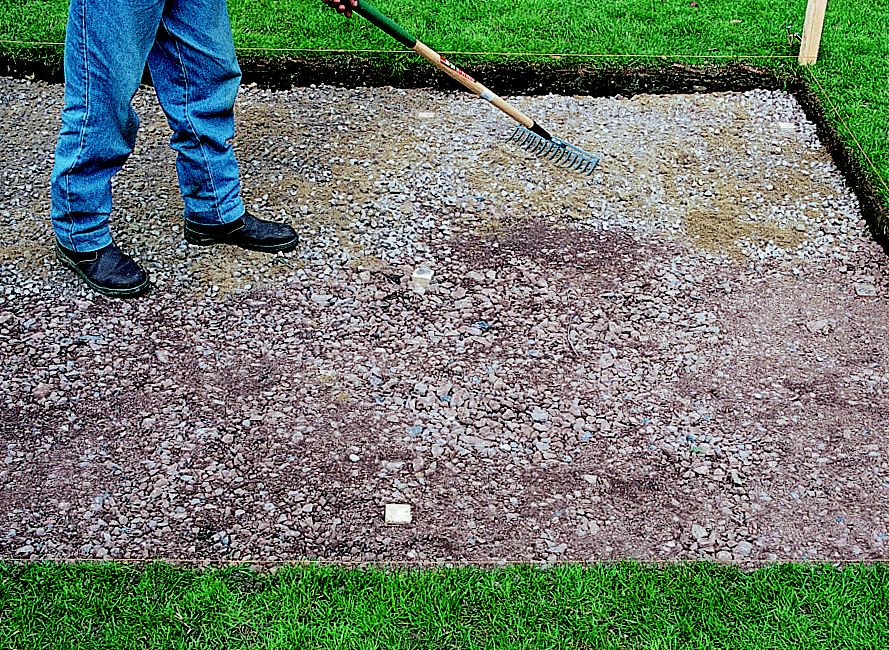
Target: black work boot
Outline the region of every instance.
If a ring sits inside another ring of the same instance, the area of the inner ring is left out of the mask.
[[[243,216],[234,222],[218,225],[204,225],[185,220],[184,236],[187,243],[196,245],[229,244],[251,250],[271,253],[292,251],[298,245],[298,236],[292,227],[286,224],[262,220],[245,212]]]
[[[149,284],[148,277],[130,256],[126,255],[113,243],[101,249],[85,253],[79,253],[65,248],[56,240],[56,255],[63,264],[73,270],[94,290],[102,294],[115,297],[134,297],[144,293]]]

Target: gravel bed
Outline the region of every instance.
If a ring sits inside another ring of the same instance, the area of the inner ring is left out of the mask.
[[[421,91],[316,87],[277,92],[245,87],[239,97],[237,146],[246,203],[259,215],[292,222],[305,241],[295,253],[274,256],[217,248],[188,248],[181,239],[181,206],[166,123],[149,88],[135,99],[143,121],[136,152],[115,182],[114,238],[146,266],[155,288],[142,300],[120,301],[94,296],[52,258],[48,182],[63,93],[62,87],[0,78],[0,214],[7,226],[0,230],[0,556],[19,558],[159,558],[450,562],[708,558],[739,562],[889,558],[889,267],[885,253],[870,239],[853,196],[793,97],[780,92],[599,98],[553,96],[516,98],[517,103],[562,137],[604,156],[590,180],[551,166],[503,141],[509,122],[469,96]],[[386,504],[411,505],[410,524],[385,525]],[[434,273],[428,287],[412,278],[421,265]]]

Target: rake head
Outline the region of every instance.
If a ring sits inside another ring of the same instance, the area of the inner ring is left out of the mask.
[[[585,175],[591,176],[600,158],[556,137],[546,137],[534,132],[523,126],[518,126],[508,140],[517,144],[532,153],[551,161],[564,167]]]

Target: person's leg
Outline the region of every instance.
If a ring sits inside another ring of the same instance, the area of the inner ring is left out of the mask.
[[[163,0],[70,0],[64,60],[65,78],[65,102],[51,180],[52,222],[59,244],[70,251],[87,254],[112,244],[109,226],[111,207],[111,178],[122,166],[134,147],[139,121],[130,103],[138,87],[148,54],[154,42],[164,5]]]
[[[245,212],[240,193],[239,172],[232,145],[234,134],[234,106],[242,74],[236,58],[229,19],[225,0],[168,0],[154,46],[148,58],[149,68],[158,97],[173,131],[171,145],[177,152],[177,171],[185,208],[185,221],[208,225],[226,224],[238,220]]]
[[[292,251],[298,243],[297,233],[288,225],[259,219],[246,212],[240,193],[239,172],[232,145],[234,134],[234,107],[241,75],[235,54],[230,24],[225,0],[168,0],[155,46],[149,56],[149,66],[159,99],[174,133],[170,144],[177,152],[177,170],[185,207],[184,235],[187,242],[197,245],[228,244],[268,253]]]

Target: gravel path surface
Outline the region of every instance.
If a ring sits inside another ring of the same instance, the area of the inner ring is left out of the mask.
[[[509,122],[470,96],[391,89],[304,88],[282,93],[245,88],[239,98],[237,146],[247,203],[259,214],[292,222],[305,240],[295,253],[271,257],[233,250],[188,248],[181,240],[181,207],[166,124],[150,89],[135,100],[143,121],[137,151],[115,182],[114,236],[148,269],[156,287],[143,300],[117,301],[94,296],[51,258],[48,181],[63,92],[60,87],[0,78],[0,253],[0,485],[0,555],[10,557],[127,557],[459,561],[713,558],[738,561],[889,558],[889,263],[868,235],[853,197],[793,97],[777,92],[599,99],[554,96],[516,99],[554,132],[605,157],[592,180],[556,169],[501,141]],[[413,522],[396,527],[384,523],[385,504],[410,504]],[[435,272],[428,290],[410,279],[421,264]]]

